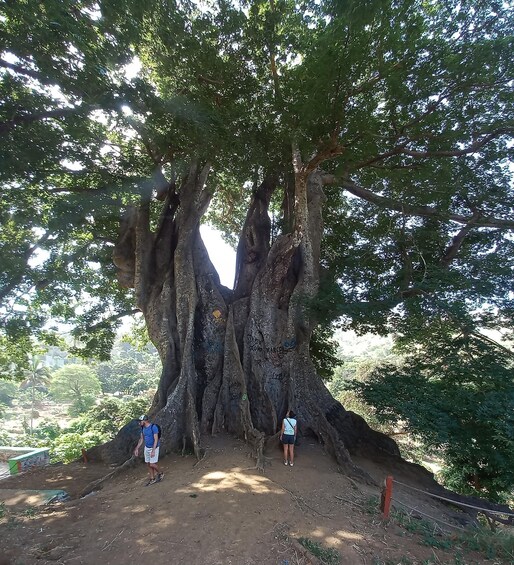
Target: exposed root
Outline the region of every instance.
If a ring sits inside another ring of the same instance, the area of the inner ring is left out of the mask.
[[[200,464],[206,457],[207,453],[207,451],[211,448],[203,448],[201,456],[193,466],[193,468]]]
[[[265,462],[266,464],[266,459],[264,455],[264,434],[260,434],[261,436],[258,441],[256,456],[256,465],[257,469],[261,472],[264,472]]]
[[[291,491],[282,485],[271,479],[268,479],[283,490],[288,493],[302,511],[306,511],[306,509],[310,510],[316,514],[325,518],[331,519],[332,516],[324,514],[318,511],[314,508],[307,504],[304,499],[300,496],[295,494]]]
[[[135,466],[137,459],[133,454],[130,458],[121,465],[103,477],[92,482],[87,485],[82,491],[80,495],[80,499],[94,491],[99,490],[103,487],[103,483],[112,478],[120,474],[124,471]]]

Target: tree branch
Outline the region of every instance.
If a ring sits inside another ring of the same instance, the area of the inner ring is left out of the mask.
[[[514,229],[514,220],[508,220],[484,216],[474,219],[475,215],[469,216],[442,212],[436,208],[428,206],[416,206],[403,203],[388,197],[381,196],[369,190],[359,186],[348,180],[344,180],[341,186],[353,195],[372,203],[380,207],[398,211],[404,214],[412,216],[432,217],[444,221],[452,221],[463,224],[469,224],[473,219],[475,227],[486,227],[508,229]]]
[[[480,213],[476,210],[473,215],[467,224],[460,230],[458,234],[453,237],[452,242],[445,252],[443,256],[440,261],[440,265],[445,268],[448,268],[450,264],[457,255],[458,252],[463,243],[466,236],[475,226],[480,217]]]
[[[281,97],[280,84],[277,67],[276,60],[275,50],[271,40],[270,41],[268,46],[270,57],[270,68],[273,82],[274,92],[274,96],[276,101],[281,101]],[[275,16],[275,0],[270,0],[270,7],[273,17]],[[276,32],[275,25],[273,22],[273,34],[277,33]]]
[[[17,73],[33,78],[41,82],[45,82],[45,79],[37,72],[20,66],[16,64],[10,63],[0,58],[0,67],[8,68],[8,69],[12,70]]]
[[[74,114],[85,109],[85,108],[81,106],[79,107],[72,107],[55,109],[33,114],[18,115],[10,120],[4,122],[0,122],[0,135],[12,130],[19,125],[24,125],[50,118],[59,118]],[[91,111],[100,107],[98,106],[90,106],[87,111]]]
[[[494,340],[481,333],[476,331],[471,331],[470,334],[478,339],[488,343],[496,347],[497,347],[506,353],[510,356],[514,357],[514,351],[506,347]]]
[[[13,278],[10,283],[6,285],[0,289],[0,301],[4,299],[14,288],[22,282],[24,275],[24,271],[18,273],[18,275]],[[46,232],[37,242],[24,253],[23,258],[26,267],[28,261],[38,248],[43,243],[50,237],[50,232]]]
[[[459,150],[420,151],[410,150],[405,148],[400,151],[400,153],[417,158],[432,157],[458,157],[473,153],[477,151],[492,140],[500,136],[501,135],[514,133],[514,128],[500,128],[483,136],[482,139],[477,140],[467,147]]]
[[[482,138],[475,141],[468,146],[462,149],[454,149],[431,151],[422,151],[412,150],[407,148],[409,144],[412,140],[410,139],[388,151],[354,165],[352,169],[357,170],[396,155],[406,155],[415,158],[436,158],[459,157],[477,152],[481,148],[494,139],[502,135],[514,133],[514,128],[500,128],[486,134],[483,134]]]
[[[113,322],[117,320],[126,316],[133,315],[142,311],[138,308],[133,308],[135,309],[126,310],[112,315],[102,320],[95,324],[86,327],[86,331],[89,332],[95,331],[109,326]]]

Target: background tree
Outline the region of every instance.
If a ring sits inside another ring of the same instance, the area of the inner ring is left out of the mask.
[[[89,408],[94,405],[95,399],[100,393],[101,389],[100,382],[93,369],[85,365],[72,364],[68,364],[53,373],[50,382],[50,392],[55,399],[71,402],[70,412],[73,416],[84,412]]]
[[[18,390],[18,386],[14,382],[6,381],[0,381],[0,403],[6,406],[12,406],[13,399],[15,398]]]
[[[247,439],[259,457],[289,405],[298,411],[302,432],[316,435],[349,473],[364,474],[352,463],[351,452],[399,455],[395,445],[333,399],[321,381],[311,356],[324,347],[311,347],[314,330],[342,316],[344,326],[362,331],[395,332],[403,342],[424,346],[433,328],[450,324],[483,340],[479,330],[494,325],[512,328],[512,187],[508,164],[512,151],[512,12],[509,4],[446,2],[276,1],[214,2],[208,6],[158,0],[91,3],[26,1],[4,3],[1,24],[2,109],[1,252],[9,261],[0,284],[5,339],[19,341],[35,331],[50,340],[44,324],[48,317],[76,322],[77,354],[107,354],[117,321],[126,314],[140,309],[164,367],[151,412],[163,427],[166,449],[189,446],[200,456],[201,434],[225,430]],[[198,232],[205,214],[238,242],[235,289],[222,287]],[[128,430],[104,452],[120,460],[126,456]],[[130,79],[127,63],[141,63],[139,74]],[[112,256],[121,288],[115,281]]]
[[[159,381],[160,371],[160,361],[154,349],[150,350],[147,346],[139,350],[126,341],[115,343],[111,355],[111,360],[98,364],[96,371],[104,393],[120,393],[134,395],[150,390],[155,390]]]
[[[30,433],[32,436],[33,430],[33,424],[35,409],[36,392],[42,388],[46,390],[46,386],[49,380],[49,373],[48,368],[44,366],[38,356],[34,355],[29,355],[29,368],[24,370],[25,380],[20,385],[20,389],[28,389],[30,392]]]
[[[80,433],[84,433],[90,431],[96,431],[104,434],[108,439],[113,438],[120,428],[141,415],[147,413],[149,407],[150,401],[148,397],[140,397],[125,401],[114,398],[103,398],[98,405],[78,417],[69,427],[67,432]]]
[[[514,485],[514,416],[513,358],[510,353],[473,336],[458,334],[452,339],[442,335],[438,341],[434,332],[432,341],[419,351],[408,355],[402,365],[385,365],[376,369],[369,379],[363,382],[354,381],[352,388],[369,404],[375,406],[377,419],[382,423],[399,426],[422,441],[427,452],[441,456],[444,462],[443,473],[445,484],[462,492],[483,495],[496,500],[509,499]]]

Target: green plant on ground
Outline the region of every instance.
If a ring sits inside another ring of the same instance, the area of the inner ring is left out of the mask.
[[[346,386],[362,400],[373,407],[378,421],[396,428],[400,427],[421,443],[427,454],[436,454],[442,461],[441,475],[446,488],[504,503],[508,499],[514,485],[514,428],[510,419],[499,415],[512,414],[514,409],[514,382],[512,378],[512,356],[505,347],[478,337],[472,332],[464,332],[456,325],[441,322],[439,326],[435,324],[423,347],[411,348],[401,364],[383,364],[370,373],[365,382],[353,381]]]
[[[145,397],[140,397],[125,401],[114,398],[105,398],[96,406],[80,416],[70,424],[69,430],[78,433],[83,433],[89,431],[96,431],[113,437],[118,430],[132,419],[137,417],[147,411],[149,407],[149,400]]]
[[[74,420],[68,428],[63,429],[54,421],[50,419],[43,420],[30,436],[29,424],[25,421],[22,425],[26,433],[15,440],[10,435],[0,432],[0,443],[12,445],[30,445],[34,447],[50,447],[50,457],[52,462],[61,462],[68,463],[80,458],[82,448],[88,449],[112,438],[118,430],[132,419],[147,411],[149,402],[147,397],[139,397],[128,401],[111,398],[104,399],[96,406]]]
[[[411,533],[421,536],[421,543],[439,549],[448,550],[457,546],[463,550],[480,552],[488,559],[500,558],[514,564],[514,535],[504,530],[492,531],[484,527],[480,527],[470,530],[454,533],[450,535],[433,522],[423,519],[416,518],[402,510],[395,510],[391,512],[391,517],[401,526]],[[461,565],[467,562],[462,557],[461,549],[454,558],[455,565]]]
[[[18,386],[13,382],[4,380],[0,380],[0,403],[4,404],[7,406],[12,406],[13,400],[16,396],[18,391]]]
[[[422,538],[422,544],[441,549],[450,549],[454,543],[451,539],[444,536],[444,531],[436,524],[427,520],[414,517],[410,514],[402,510],[393,510],[390,515],[396,520],[396,522],[411,533],[420,535]]]
[[[95,372],[88,365],[69,364],[56,371],[51,377],[50,386],[50,392],[55,399],[65,401],[69,401],[72,403],[70,407],[70,415],[77,416],[82,413],[93,407],[95,403],[95,398],[100,394],[101,390],[100,382]]]
[[[8,520],[7,521],[7,528],[9,529],[13,529],[19,525],[20,525],[20,521],[15,518],[17,517],[13,516],[9,516]]]
[[[380,512],[379,501],[379,497],[377,496],[371,496],[364,501],[363,506],[365,510],[368,514],[376,515]]]
[[[31,518],[35,516],[37,512],[37,509],[33,507],[30,506],[23,511],[23,515],[28,517]]]
[[[62,432],[60,426],[53,420],[48,418],[44,418],[40,423],[38,427],[34,428],[32,433],[33,437],[43,440],[47,439],[52,440],[56,439]]]
[[[34,410],[36,401],[41,397],[42,389],[46,391],[46,386],[48,383],[48,379],[49,373],[48,368],[43,365],[38,355],[29,354],[28,359],[28,368],[23,370],[23,372],[25,379],[20,386],[20,390],[26,390],[29,392],[30,404],[30,434],[32,434],[34,425],[34,417],[38,417]]]
[[[501,558],[507,560],[511,563],[514,563],[514,534],[504,530],[498,530],[494,532],[481,526],[474,531],[464,533],[458,536],[460,544],[469,551],[477,551],[483,553],[488,559]]]
[[[5,503],[1,502],[0,505],[0,519],[4,517],[6,513],[6,510]]]
[[[322,565],[338,565],[341,561],[340,554],[335,549],[331,548],[327,548],[323,547],[320,543],[307,538],[301,537],[298,541],[312,554],[321,561]]]

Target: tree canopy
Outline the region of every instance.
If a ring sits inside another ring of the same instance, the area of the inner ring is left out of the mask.
[[[266,201],[261,182],[278,187],[268,197],[272,242],[292,230],[301,238],[315,225],[302,212],[302,183],[314,171],[321,175],[326,198],[323,209],[324,230],[320,254],[319,290],[295,297],[323,330],[312,353],[322,367],[327,328],[335,319],[359,332],[394,333],[406,347],[424,347],[435,331],[449,342],[465,334],[485,343],[484,329],[499,328],[510,333],[514,317],[512,173],[514,19],[510,2],[343,0],[269,0],[213,1],[129,0],[5,0],[0,7],[1,154],[0,249],[4,266],[0,275],[0,339],[11,357],[28,348],[32,334],[48,341],[55,339],[47,321],[73,323],[77,354],[107,356],[120,317],[138,311],[131,270],[118,267],[119,286],[112,257],[118,237],[120,211],[136,204],[145,206],[149,225],[156,233],[181,201],[179,191],[194,163],[206,184],[206,218],[234,241],[245,225],[245,215],[256,199]]]
[[[100,394],[101,388],[99,379],[93,370],[86,365],[68,364],[57,370],[52,376],[50,383],[50,392],[55,399],[72,402],[71,411],[73,415],[77,415],[85,411],[93,406],[96,397]]]
[[[116,238],[120,207],[180,177],[185,164],[198,157],[212,161],[213,171],[208,181],[215,196],[208,218],[230,235],[240,228],[252,187],[266,171],[281,175],[284,187],[291,172],[291,142],[296,143],[311,168],[321,165],[334,176],[325,213],[326,234],[322,260],[327,272],[326,315],[343,315],[356,329],[411,332],[412,320],[453,315],[472,325],[510,327],[512,318],[512,205],[509,161],[512,151],[512,17],[510,5],[491,2],[301,2],[214,2],[199,6],[189,2],[53,2],[3,2],[1,26],[1,156],[2,336],[19,341],[34,331],[48,335],[46,320],[72,321],[90,353],[108,350],[112,337],[110,322],[133,310],[132,296],[116,284],[111,256]]]

